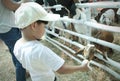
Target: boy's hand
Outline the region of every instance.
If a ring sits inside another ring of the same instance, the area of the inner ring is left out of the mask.
[[[89,64],[90,64],[90,61],[89,61],[85,59],[85,61],[84,59],[82,63],[81,64],[82,68],[83,66],[83,71],[89,71],[90,70],[91,72],[92,69]]]

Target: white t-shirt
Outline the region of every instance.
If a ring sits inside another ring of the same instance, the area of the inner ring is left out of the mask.
[[[1,0],[0,1],[0,33],[5,33],[9,31],[12,27],[16,27],[15,23],[15,19],[14,12],[8,9],[2,4]]]
[[[64,60],[57,55],[51,50],[47,47],[43,45],[38,41],[37,40],[28,42],[24,44],[23,44],[18,40],[16,44],[15,43],[14,51],[15,55],[19,61],[20,61],[24,68],[26,68],[30,73],[32,80],[33,81],[54,81],[55,77],[54,71],[56,71],[64,64]]]

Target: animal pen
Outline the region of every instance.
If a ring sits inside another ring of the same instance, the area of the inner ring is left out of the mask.
[[[73,35],[81,38],[87,40],[87,42],[88,44],[92,42],[94,42],[102,45],[113,49],[120,52],[120,45],[119,45],[105,41],[95,38],[91,36],[91,28],[99,29],[108,31],[113,32],[115,32],[120,33],[120,27],[114,26],[110,26],[98,23],[96,23],[89,21],[91,18],[91,9],[94,8],[120,8],[120,2],[97,2],[93,3],[76,3],[76,6],[79,8],[84,8],[86,9],[87,21],[78,20],[70,18],[63,18],[62,16],[61,21],[66,22],[74,23],[76,24],[80,24],[78,23],[86,25],[87,33],[85,34],[81,34],[67,29],[63,29],[54,25],[55,22],[51,25],[53,29],[52,31],[51,31],[47,29],[46,28],[46,33],[51,34],[59,39],[64,40],[64,41],[76,46],[79,48],[83,49],[85,46],[80,43],[76,41],[73,41],[69,39],[64,37],[65,36],[61,36],[54,32],[56,31],[53,30],[57,29],[66,33],[70,33],[68,34]],[[72,49],[66,45],[57,40],[53,39],[46,34],[46,40],[55,46],[69,56],[76,61],[80,63],[83,61],[81,59],[82,59],[85,59],[85,57],[81,54],[76,55],[81,58],[79,59],[75,57],[74,52],[75,54],[75,50]],[[103,64],[97,62],[93,60],[92,61],[91,59],[90,64],[92,64],[96,66],[101,68],[109,73],[119,80],[120,80],[120,74],[117,72],[108,67]],[[107,60],[105,60],[101,54],[96,53],[95,56],[96,57],[101,60],[118,69],[119,71],[120,69],[120,63],[113,60],[107,57]],[[47,8],[51,8],[53,7],[49,7]],[[59,6],[54,7],[55,8]],[[61,7],[60,5],[59,7]]]

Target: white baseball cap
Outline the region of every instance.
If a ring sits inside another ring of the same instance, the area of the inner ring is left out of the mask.
[[[38,20],[47,21],[54,21],[59,20],[60,16],[61,15],[56,14],[48,13],[42,6],[37,3],[33,2],[25,2],[27,3],[22,3],[20,7],[15,11],[15,22],[17,26],[17,27],[22,29],[26,27],[34,22]]]

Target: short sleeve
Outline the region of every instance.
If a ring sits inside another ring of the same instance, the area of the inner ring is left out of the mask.
[[[44,47],[42,51],[41,58],[42,61],[50,68],[54,71],[56,71],[63,65],[65,61],[55,53],[50,49],[48,47]]]

